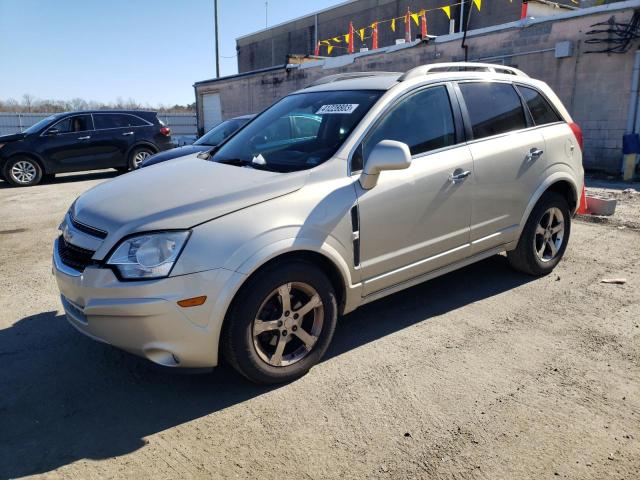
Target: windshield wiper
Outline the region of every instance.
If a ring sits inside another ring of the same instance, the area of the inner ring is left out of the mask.
[[[218,163],[237,166],[252,166],[252,163],[249,161],[243,160],[239,158],[232,158],[228,159],[216,160],[217,164]]]

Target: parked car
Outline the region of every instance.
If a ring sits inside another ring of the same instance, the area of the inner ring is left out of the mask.
[[[170,135],[170,129],[157,118],[156,112],[146,111],[89,111],[60,113],[45,118],[21,133],[10,135],[0,136],[0,173],[12,186],[29,186],[37,184],[45,177],[51,178],[57,173],[113,168],[123,171],[135,169],[148,157],[156,153],[173,147]]]
[[[411,286],[504,251],[512,267],[534,276],[549,274],[564,255],[583,182],[581,131],[550,87],[509,66],[462,64],[420,66],[403,74],[362,73],[358,78],[331,77],[279,100],[211,154],[200,154],[104,182],[79,197],[67,212],[54,248],[54,270],[67,318],[81,332],[165,366],[208,367],[217,365],[221,353],[238,372],[255,382],[270,383],[294,380],[319,362],[332,340],[338,315]],[[291,128],[289,119],[303,114],[320,120],[303,132]],[[288,133],[274,132],[276,139],[266,138],[277,124]],[[481,71],[462,71],[471,66]]]
[[[145,159],[141,166],[144,167],[157,164],[165,161],[208,150],[223,142],[256,115],[246,115],[233,118],[219,123],[191,145],[187,145],[155,154]]]

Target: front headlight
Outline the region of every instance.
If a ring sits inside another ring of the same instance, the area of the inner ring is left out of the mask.
[[[116,267],[123,278],[128,279],[150,279],[167,277],[180,254],[189,236],[190,231],[173,231],[145,234],[125,239],[118,247],[106,263]]]

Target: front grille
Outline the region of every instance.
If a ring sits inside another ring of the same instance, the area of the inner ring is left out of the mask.
[[[58,251],[61,261],[66,265],[81,272],[89,265],[95,263],[92,259],[92,257],[95,252],[81,248],[66,242],[63,236],[60,236],[58,240]]]
[[[103,239],[107,237],[107,232],[84,224],[79,222],[74,218],[70,215],[72,225],[78,230],[93,236]]]

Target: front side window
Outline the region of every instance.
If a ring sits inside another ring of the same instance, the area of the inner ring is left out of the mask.
[[[311,168],[322,163],[332,157],[363,117],[380,97],[383,92],[362,90],[360,91],[326,91],[302,93],[289,95],[268,109],[226,142],[213,154],[212,161],[282,172],[289,172]]]
[[[47,132],[49,134],[57,133],[58,134],[72,133],[83,132],[93,130],[93,125],[91,115],[78,115],[74,116],[68,117],[53,125]]]
[[[363,142],[363,155],[365,160],[375,145],[384,140],[393,140],[402,142],[408,145],[412,155],[416,155],[452,145],[456,143],[454,121],[450,102],[446,87],[442,86],[438,86],[425,89],[408,96],[397,103],[381,120]],[[357,157],[352,163],[352,171],[358,170],[362,168]]]
[[[518,88],[526,102],[530,112],[536,125],[542,125],[562,121],[557,114],[552,108],[547,101],[537,90],[519,85]]]
[[[472,128],[474,138],[477,139],[526,128],[526,120],[520,98],[512,85],[508,83],[486,82],[470,82],[459,84],[466,105]]]

